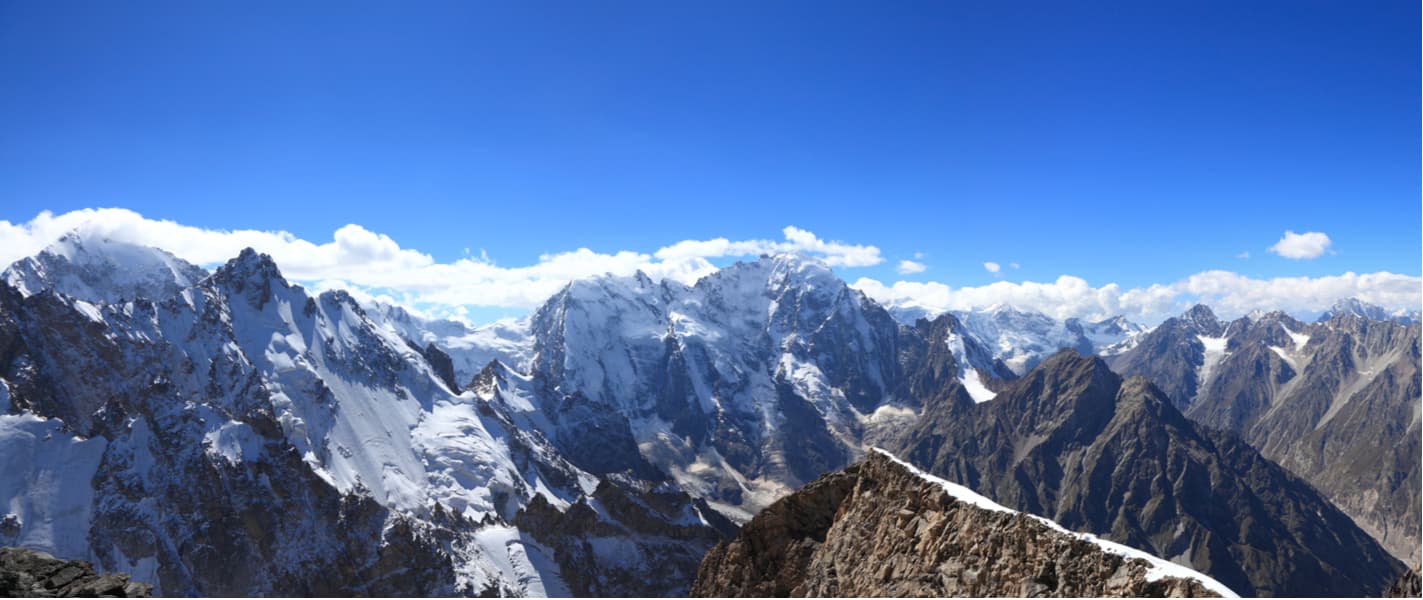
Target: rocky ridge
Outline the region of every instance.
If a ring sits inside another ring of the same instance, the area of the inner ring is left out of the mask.
[[[1068,531],[1047,520],[1003,508],[963,488],[926,475],[882,452],[874,452],[861,462],[826,475],[768,508],[746,525],[736,539],[719,544],[704,558],[691,594],[704,597],[779,596],[842,597],[889,596],[909,597],[998,596],[1045,597],[1174,597],[1233,596],[1229,589],[1203,575],[1134,550]]]

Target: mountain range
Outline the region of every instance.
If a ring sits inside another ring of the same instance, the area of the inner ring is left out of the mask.
[[[1222,324],[1203,306],[1148,331],[1121,319],[1059,321],[1004,306],[914,320],[851,289],[821,262],[782,254],[727,266],[689,286],[639,275],[573,281],[525,318],[476,328],[330,290],[316,295],[288,281],[270,257],[248,250],[210,272],[157,249],[72,235],[5,270],[0,288],[0,414],[0,545],[19,545],[131,574],[163,595],[364,594],[685,595],[705,553],[776,501],[883,446],[926,471],[963,485],[1003,505],[1191,566],[1243,594],[1377,594],[1399,574],[1418,538],[1418,325],[1350,303],[1311,325],[1278,314]]]

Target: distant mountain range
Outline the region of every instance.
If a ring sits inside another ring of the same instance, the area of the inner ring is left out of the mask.
[[[779,499],[884,445],[918,466],[1008,506],[1191,566],[1243,594],[1378,594],[1403,571],[1399,561],[1418,537],[1418,326],[1351,301],[1311,325],[1276,314],[1222,324],[1203,306],[1149,331],[1124,320],[1060,321],[1006,307],[903,321],[811,259],[783,254],[728,266],[690,286],[638,276],[575,280],[524,319],[477,327],[423,317],[389,304],[362,304],[341,290],[314,295],[284,279],[272,259],[248,249],[211,273],[156,249],[72,235],[5,271],[0,293],[0,507],[0,545],[25,546],[128,573],[164,595],[367,594],[684,595],[704,553]]]

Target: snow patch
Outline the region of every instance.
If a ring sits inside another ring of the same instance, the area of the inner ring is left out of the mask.
[[[1204,347],[1203,361],[1198,373],[1198,379],[1197,394],[1204,390],[1211,379],[1214,370],[1228,354],[1226,350],[1229,338],[1225,336],[1219,337],[1210,337],[1198,335],[1197,338]]]
[[[262,456],[263,440],[247,424],[234,421],[227,421],[218,428],[204,434],[204,447],[209,455],[220,457],[232,465],[257,460]]]
[[[1293,368],[1297,371],[1298,367],[1296,360],[1292,357],[1289,354],[1284,348],[1277,346],[1267,346],[1272,351]]]
[[[975,403],[982,403],[992,399],[997,395],[982,383],[978,370],[969,368],[971,369],[964,369],[963,375],[959,378],[968,393]]]
[[[956,362],[959,372],[958,378],[975,403],[981,403],[992,399],[997,395],[983,384],[977,370],[968,364],[968,355],[963,336],[954,332],[948,336],[946,343]]]
[[[1293,331],[1287,326],[1281,323],[1282,328],[1292,340],[1296,351],[1302,350],[1308,342],[1310,338],[1310,336],[1306,334],[1297,333]]]
[[[911,419],[919,415],[912,408],[884,404],[875,409],[871,414],[862,418],[864,422],[876,423],[889,421]]]

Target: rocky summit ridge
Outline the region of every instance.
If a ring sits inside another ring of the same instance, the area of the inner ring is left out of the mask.
[[[826,475],[772,505],[747,524],[735,539],[715,546],[702,562],[691,594],[704,597],[779,596],[843,597],[886,596],[910,597],[997,596],[1046,597],[1234,597],[1231,591],[1212,578],[1130,548],[1069,531],[1046,519],[1009,510],[962,487],[928,475],[880,450],[858,463]]]

